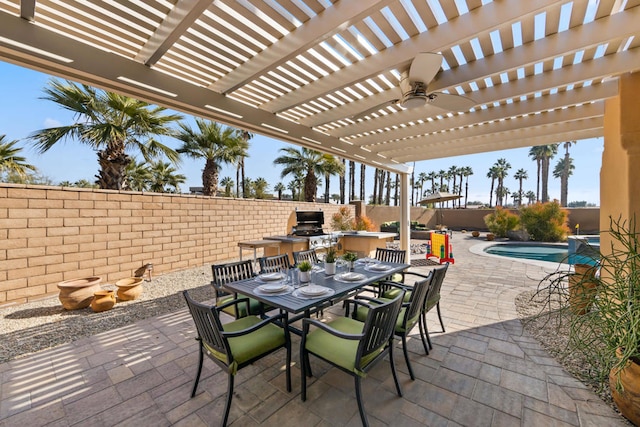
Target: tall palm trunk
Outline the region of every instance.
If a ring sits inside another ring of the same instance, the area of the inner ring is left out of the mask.
[[[385,199],[384,204],[388,206],[390,205],[390,201],[391,181],[391,175],[390,171],[387,171],[386,176],[386,188]]]
[[[325,203],[329,203],[330,194],[330,175],[331,174],[327,173],[325,175],[325,184],[324,201]]]
[[[245,176],[245,159],[243,156],[241,159],[241,174],[242,188],[242,192],[243,198],[247,198],[248,197],[247,192]]]
[[[489,208],[493,207],[492,206],[492,202],[493,192],[494,190],[495,178],[492,178],[491,183],[490,191],[490,195]]]
[[[355,162],[350,160],[349,165],[349,201],[355,200]]]
[[[548,200],[548,189],[549,167],[549,157],[545,156],[542,160],[541,181],[541,199],[542,203],[546,203]]]
[[[377,200],[378,188],[378,183],[379,175],[377,167],[374,172],[374,182],[373,187],[372,204],[376,204]]]
[[[360,200],[364,201],[366,203],[365,185],[366,175],[366,166],[363,162],[361,165],[360,178]]]
[[[340,204],[345,204],[345,198],[346,174],[344,174],[340,176],[339,186]],[[344,169],[346,169],[346,161],[343,157],[343,159],[341,159],[343,166]]]
[[[240,198],[240,162],[238,162],[238,164],[236,168],[236,198]]]
[[[399,174],[395,174],[395,179],[394,198],[394,206],[398,206],[399,194]]]
[[[378,204],[381,205],[383,204],[383,196],[384,186],[385,178],[384,180],[385,175],[385,171],[381,169],[380,170],[379,184],[378,199]]]
[[[103,150],[98,152],[98,160],[100,167],[99,175],[97,176],[97,183],[101,188],[106,189],[122,190],[126,188],[126,168],[131,161],[130,157],[124,152],[124,143],[111,143]]]
[[[313,170],[308,170],[304,180],[304,201],[309,202],[315,202],[316,200],[317,184],[317,180],[315,174]]]
[[[213,159],[207,159],[202,173],[203,191],[204,196],[215,196],[216,194],[218,182],[218,169],[216,164]]]
[[[537,184],[536,197],[536,201],[540,201],[540,194],[541,174],[541,166],[542,162],[541,158],[536,160],[537,166]]]

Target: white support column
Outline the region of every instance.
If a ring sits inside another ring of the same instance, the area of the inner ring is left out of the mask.
[[[399,228],[400,240],[400,245],[401,249],[406,251],[406,257],[407,263],[410,263],[410,254],[411,256],[410,247],[410,191],[412,191],[410,184],[410,175],[411,171],[400,174],[400,224]]]

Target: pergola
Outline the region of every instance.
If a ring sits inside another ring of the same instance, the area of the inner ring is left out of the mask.
[[[33,0],[0,0],[0,59],[55,75],[110,90],[309,148],[402,174],[402,247],[407,248],[408,224],[409,162],[605,136],[605,158],[609,142],[605,125],[605,104],[621,95],[621,81],[640,68],[640,0],[501,0],[133,0],[129,1]],[[416,57],[426,52],[442,55],[441,69],[423,88],[425,104],[404,109],[400,81]],[[621,117],[621,131],[611,130],[616,147],[633,135],[633,145],[638,141],[640,112],[630,113],[639,102],[631,97],[612,113],[611,124]],[[461,111],[437,107],[437,98],[454,94],[473,100]],[[636,74],[629,87],[640,87]],[[429,94],[436,92],[436,102],[432,103]]]

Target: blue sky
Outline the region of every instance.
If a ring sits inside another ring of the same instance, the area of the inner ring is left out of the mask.
[[[40,99],[50,76],[0,61],[0,135],[6,135],[5,140],[19,140],[19,146],[24,147],[23,155],[45,175],[55,183],[63,181],[93,180],[98,168],[96,153],[76,141],[65,141],[43,154],[37,153],[26,139],[34,130],[71,123],[73,119],[71,114],[51,102]],[[525,191],[531,190],[535,192],[536,182],[536,164],[528,156],[529,148],[523,148],[419,162],[415,164],[416,173],[446,170],[453,166],[470,166],[474,173],[469,179],[469,200],[489,202],[490,180],[485,177],[489,169],[499,158],[505,158],[512,166],[504,185],[511,191],[518,191],[518,183],[512,176],[520,168],[527,170],[529,178],[523,185]],[[575,171],[569,182],[569,201],[585,201],[599,205],[599,178],[603,146],[603,138],[580,140],[569,150],[574,161]],[[280,155],[279,150],[290,145],[267,137],[256,135],[251,141],[250,155],[246,162],[246,175],[253,179],[263,177],[272,188],[277,182],[289,183],[290,177],[280,178],[280,167],[273,166],[273,160]],[[178,167],[179,171],[187,177],[187,181],[181,188],[187,193],[189,186],[201,186],[201,172],[204,162],[184,159]],[[560,198],[560,180],[549,176],[549,193],[551,198]],[[373,168],[367,167],[367,195],[372,194],[373,178]],[[224,166],[220,177],[231,176],[235,181],[235,169]],[[559,156],[551,160],[551,170],[565,150],[559,146]],[[333,179],[331,193],[338,193],[338,179]],[[176,140],[167,139],[165,143],[175,148],[180,144]]]

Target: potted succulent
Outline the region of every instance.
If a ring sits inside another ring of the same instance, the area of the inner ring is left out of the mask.
[[[326,252],[324,261],[325,273],[328,275],[334,275],[336,272],[336,249],[333,247],[329,247]]]
[[[312,268],[312,264],[308,261],[304,261],[300,262],[297,267],[299,271],[299,278],[301,283],[305,283],[310,281],[310,272]]]
[[[353,252],[347,252],[342,256],[343,260],[347,262],[347,266],[349,271],[352,271],[354,267],[355,262],[358,258],[357,254]]]

